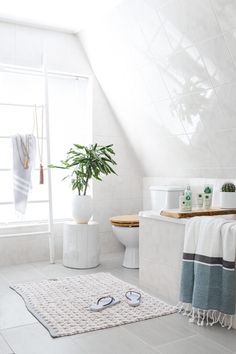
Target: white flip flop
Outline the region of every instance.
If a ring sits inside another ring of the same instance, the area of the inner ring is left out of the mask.
[[[132,290],[130,290],[126,292],[125,295],[128,301],[128,304],[133,307],[136,307],[140,305],[141,299],[141,294],[139,292]]]
[[[101,311],[107,308],[115,305],[121,302],[119,301],[121,300],[116,300],[114,297],[110,296],[106,296],[99,298],[97,301],[97,303],[90,306],[90,311],[92,311],[96,312]]]

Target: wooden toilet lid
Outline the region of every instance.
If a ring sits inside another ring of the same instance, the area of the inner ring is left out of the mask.
[[[112,225],[122,227],[138,227],[139,225],[139,220],[138,215],[123,215],[119,216],[111,217],[110,220],[112,224]]]

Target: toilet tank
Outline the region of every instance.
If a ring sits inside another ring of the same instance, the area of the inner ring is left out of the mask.
[[[185,188],[182,186],[169,186],[159,185],[157,186],[152,186],[150,187],[151,197],[152,210],[155,211],[159,212],[164,209],[177,209],[179,205],[179,196],[183,194]]]

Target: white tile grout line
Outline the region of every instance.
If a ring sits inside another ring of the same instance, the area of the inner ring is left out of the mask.
[[[9,349],[11,352],[11,354],[14,354],[14,351],[9,343],[6,339],[2,334],[0,330],[1,335],[0,333],[0,335],[2,339],[6,344],[9,348]]]
[[[211,343],[215,345],[221,349],[225,349],[227,350],[229,354],[235,354],[230,349],[217,342],[212,340],[207,337],[204,336],[196,332],[196,334],[189,336],[188,337],[179,339],[168,343],[162,344],[157,346],[157,348],[161,350],[162,346],[163,348],[165,347],[169,345],[169,344],[173,344],[178,343],[182,341],[185,341],[192,338],[197,337],[204,338]]]
[[[185,337],[181,338],[178,339],[173,341],[169,341],[168,343],[162,344],[155,346],[153,346],[148,343],[144,340],[142,339],[130,330],[124,327],[124,330],[135,336],[150,346],[151,346],[152,349],[156,349],[161,350],[161,348],[167,346],[167,345],[176,343],[193,338],[197,336],[204,338],[205,338],[210,342],[214,343],[216,345],[220,348],[226,349],[229,353],[229,354],[234,353],[230,349],[219,343],[210,339],[209,338],[202,335],[193,328],[193,331],[194,333]],[[173,330],[176,334],[181,334],[174,327]],[[157,320],[161,320],[163,317],[167,317],[166,316],[156,317]],[[171,328],[173,327],[168,324],[165,324],[165,326]],[[162,353],[162,352],[163,351],[159,352]],[[131,323],[130,325],[132,325]]]
[[[161,344],[156,346],[155,348],[158,348],[160,351],[162,347],[165,347],[171,344],[175,344],[180,342],[185,341],[187,340],[198,336],[197,332],[196,334],[191,335],[187,337],[177,339],[177,340],[166,342],[168,343]],[[162,351],[161,352],[162,354]]]
[[[28,266],[33,269],[30,270],[33,270],[37,272],[38,274],[42,275],[42,273],[41,272],[37,270],[37,268],[33,266],[33,263],[23,263],[21,264],[12,265],[1,267],[0,268],[0,277],[1,277],[9,284],[10,284],[15,281],[8,280],[10,279],[5,275],[2,273],[1,272],[1,268],[9,268],[21,266],[27,265]],[[33,281],[33,279],[29,280],[30,281]],[[24,281],[28,281],[28,280],[22,280]]]
[[[44,328],[37,320],[36,322],[28,323],[19,325],[6,328],[0,328],[0,335],[2,335],[6,341],[4,334],[5,331],[8,331],[13,329],[17,329],[23,327],[35,326],[35,325],[40,328]],[[45,328],[46,332],[47,333],[48,333],[46,329]]]
[[[152,345],[148,343],[143,339],[138,336],[134,333],[126,328],[125,329],[126,325],[122,325],[124,326],[119,326],[119,328],[129,333],[130,336],[138,339],[138,340],[146,345],[156,352],[157,354],[161,354],[158,349],[159,348],[155,347]],[[131,325],[134,324],[136,323],[131,323],[127,325],[133,326]],[[139,321],[141,322],[145,322],[143,321]],[[139,323],[139,322],[135,322],[137,323],[136,324]],[[144,320],[147,321],[149,320]]]
[[[130,330],[129,330],[125,325],[123,329],[139,339],[150,346],[151,346],[152,349],[156,349],[160,347],[158,346],[160,345],[154,346],[148,343]],[[186,337],[178,339],[179,340],[170,341],[167,343],[166,343],[162,345],[166,345],[168,344],[177,342],[181,340],[187,339],[193,337],[194,337],[199,334],[196,332],[193,333],[195,334],[187,335]],[[163,318],[167,316],[171,316],[171,313],[170,315],[160,316],[156,318],[152,319],[155,320],[159,320],[159,321]],[[173,330],[176,334],[181,335],[181,333],[175,330],[175,326]],[[166,327],[168,328],[172,328],[169,324],[165,324]],[[136,324],[141,322],[143,323],[149,320],[145,320],[145,321],[136,322]],[[130,323],[129,326],[132,326],[132,323]],[[160,346],[162,346],[161,344]]]

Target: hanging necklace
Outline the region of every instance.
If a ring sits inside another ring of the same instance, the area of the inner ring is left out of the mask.
[[[39,126],[37,112],[37,108],[35,104],[35,109],[34,113],[35,119],[36,132],[37,138],[37,142],[39,158],[40,166],[40,177],[39,182],[40,184],[44,184],[44,176],[43,161],[42,163],[43,157],[43,123],[44,119],[43,114],[43,108],[42,106],[41,117],[41,138],[39,135]]]
[[[29,152],[29,135],[25,135],[25,143],[23,138],[20,134],[19,137],[20,142],[18,142],[18,137],[16,137],[16,144],[19,157],[21,163],[24,169],[28,169],[29,167],[29,159],[30,161]]]

